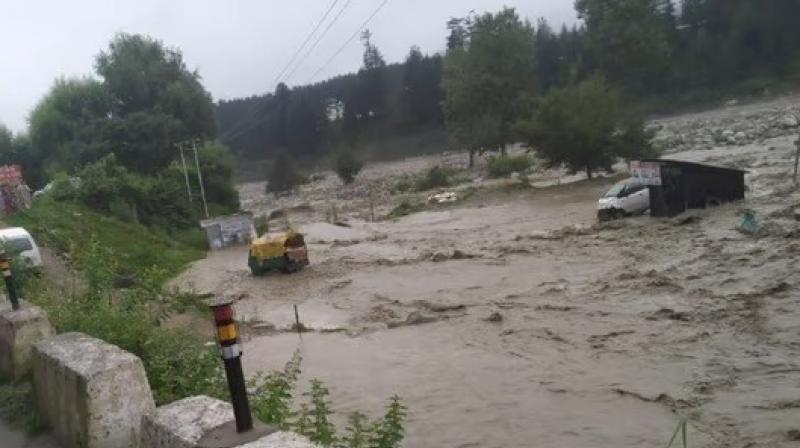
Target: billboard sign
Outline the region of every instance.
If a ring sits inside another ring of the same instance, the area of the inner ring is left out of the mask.
[[[660,163],[656,162],[635,161],[631,161],[630,167],[631,175],[634,178],[643,185],[650,186],[662,186],[662,181],[661,176]]]

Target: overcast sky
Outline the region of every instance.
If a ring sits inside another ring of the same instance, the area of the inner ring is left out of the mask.
[[[53,0],[0,0],[0,38],[3,64],[0,73],[0,121],[16,132],[26,129],[28,113],[59,76],[79,76],[93,73],[93,59],[117,32],[144,33],[162,40],[168,45],[180,48],[189,67],[198,70],[215,100],[261,94],[273,90],[275,78],[334,0],[73,0],[69,1]],[[496,11],[505,5],[516,7],[520,14],[532,20],[545,16],[556,28],[565,22],[575,23],[574,0],[390,0],[369,25],[374,41],[389,63],[401,61],[414,43],[428,53],[440,52],[444,47],[447,19],[452,16],[465,16],[471,11]],[[286,82],[291,85],[307,83],[311,77],[344,43],[384,0],[352,0],[326,36]],[[356,70],[360,64],[362,50],[357,38],[313,80],[319,80],[337,74]],[[348,0],[339,0],[328,18],[329,23]]]

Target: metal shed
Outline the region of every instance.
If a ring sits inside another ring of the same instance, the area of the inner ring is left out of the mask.
[[[216,250],[232,246],[244,244],[249,244],[255,236],[255,231],[252,213],[243,213],[241,214],[211,218],[200,221],[200,225],[206,232],[209,246],[212,250]]]
[[[650,197],[650,214],[654,217],[669,217],[677,215],[691,208],[700,208],[743,199],[745,194],[744,170],[714,166],[690,162],[664,159],[647,159],[630,163],[632,176],[649,187]]]

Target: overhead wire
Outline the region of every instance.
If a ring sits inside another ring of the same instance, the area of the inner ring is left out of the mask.
[[[308,78],[307,84],[309,83],[329,65],[334,59],[340,55],[344,50],[361,32],[389,1],[390,0],[384,0],[363,23],[359,27],[345,42],[312,76]]]
[[[294,68],[290,72],[286,77],[287,79],[291,77],[297,70],[308,58],[313,51],[336,23],[350,4],[352,0],[347,0],[346,2],[333,19],[318,37],[312,45]]]
[[[328,17],[339,1],[340,0],[333,0],[333,1],[320,19],[316,24],[300,46],[288,62],[279,73],[273,82],[273,85],[277,86],[282,77],[293,63],[295,62],[297,58],[306,46]]]

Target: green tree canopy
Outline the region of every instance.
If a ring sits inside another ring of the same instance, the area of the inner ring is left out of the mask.
[[[72,171],[93,158],[96,132],[101,129],[110,112],[111,99],[102,83],[87,77],[74,79],[57,79],[48,94],[36,105],[31,114],[29,130],[32,144],[42,161],[43,168],[46,174],[51,175],[59,171]]]
[[[449,50],[444,64],[442,84],[446,95],[445,114],[453,144],[470,151],[471,156],[476,151],[503,149],[511,140],[510,127],[519,117],[519,102],[522,97],[533,92],[534,68],[534,30],[530,23],[521,20],[514,9],[507,8],[496,14],[488,13],[465,22],[466,40],[462,46],[455,46]]]
[[[665,5],[670,4],[670,0],[576,0],[575,6],[579,16],[586,24],[589,49],[602,70],[615,82],[639,93],[647,89],[652,90],[664,87],[670,79],[669,70],[671,66],[672,50],[669,45],[669,22],[674,27],[673,9],[666,9]]]
[[[517,127],[519,137],[552,167],[564,166],[573,172],[584,171],[590,179],[594,171],[602,169],[609,171],[618,157],[633,158],[643,156],[653,156],[654,152],[649,142],[649,135],[643,130],[642,122],[625,115],[620,95],[610,88],[604,79],[595,76],[574,86],[553,89],[543,96],[532,116],[520,122]]]

